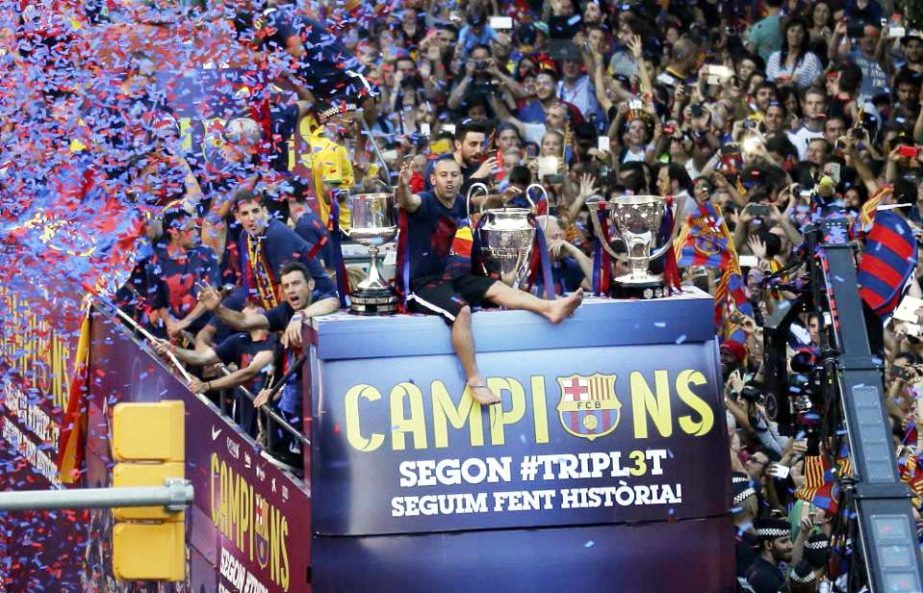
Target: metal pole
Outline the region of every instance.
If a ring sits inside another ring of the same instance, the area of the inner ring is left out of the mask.
[[[289,432],[296,438],[306,445],[310,445],[310,440],[298,430],[293,427],[267,404],[267,405],[257,410],[262,412]],[[239,385],[234,388],[240,390],[251,403],[255,400],[256,396],[244,386]],[[219,370],[226,376],[231,374],[231,371],[223,364],[219,366]]]
[[[103,488],[61,490],[38,490],[15,492],[0,492],[0,511],[22,511],[52,509],[74,509],[153,506],[165,506],[169,511],[180,512],[194,499],[194,488],[190,481],[173,479],[166,481],[164,486]]]
[[[157,339],[132,318],[123,311],[117,306],[113,304],[114,309],[116,314],[128,323],[143,336],[152,343],[156,341]],[[172,352],[167,351],[167,356],[187,382],[191,380],[191,376]]]

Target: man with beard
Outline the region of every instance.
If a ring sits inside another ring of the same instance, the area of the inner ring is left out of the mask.
[[[399,204],[408,216],[409,267],[410,286],[406,287],[409,305],[413,311],[438,315],[451,327],[451,342],[464,370],[468,389],[472,397],[482,405],[498,404],[501,400],[487,385],[478,368],[471,325],[472,321],[471,307],[487,301],[509,309],[528,310],[542,315],[556,324],[572,314],[583,300],[582,288],[562,300],[547,301],[508,286],[502,282],[471,274],[470,264],[452,265],[450,256],[456,233],[468,216],[465,199],[458,191],[462,183],[462,174],[458,163],[453,157],[444,157],[436,162],[431,178],[433,191],[416,194],[411,192],[412,164],[408,159],[401,168],[397,193]]]
[[[463,193],[467,192],[469,187],[474,183],[489,183],[490,177],[497,165],[497,155],[485,156],[485,147],[486,129],[480,124],[472,122],[459,127],[455,136],[453,158],[460,168],[462,177],[461,184],[457,189]]]
[[[759,556],[747,570],[747,581],[756,593],[777,593],[785,583],[785,577],[779,565],[783,562],[791,562],[792,544],[790,537],[790,526],[787,521],[775,518],[767,518],[755,521],[756,534],[759,542]]]
[[[300,429],[302,421],[302,400],[300,371],[289,372],[302,353],[302,325],[313,317],[336,312],[340,302],[334,297],[325,297],[313,303],[312,295],[315,285],[312,271],[300,262],[288,262],[280,268],[281,289],[284,299],[280,304],[263,313],[245,313],[233,310],[221,304],[220,294],[213,287],[207,287],[200,292],[199,299],[203,306],[214,313],[218,319],[237,331],[246,332],[263,329],[273,332],[283,332],[280,342],[286,349],[281,373],[288,378],[283,388],[276,393],[276,398],[273,402],[282,417],[294,428]],[[273,448],[267,452],[271,461],[292,469],[297,473],[301,466],[301,442],[288,432],[278,428],[272,439]],[[269,403],[270,389],[263,389],[253,403],[254,407],[259,408]]]
[[[356,177],[348,146],[355,138],[357,105],[346,101],[323,102],[318,114],[319,125],[314,129],[308,139],[309,150],[301,155],[303,164],[311,170],[311,178],[318,208],[317,214],[322,222],[327,223],[333,206],[333,200],[338,200],[337,192],[338,188],[351,188],[356,182]],[[338,223],[341,228],[346,229],[350,228],[350,212],[348,206],[343,200],[337,203],[339,211]]]
[[[554,67],[545,65],[535,77],[535,93],[536,99],[526,105],[519,110],[518,119],[525,123],[544,123],[546,119],[546,113],[548,109],[560,102],[564,104],[570,112],[572,124],[576,126],[584,121],[583,116],[577,107],[565,101],[560,101],[557,97],[560,75]]]

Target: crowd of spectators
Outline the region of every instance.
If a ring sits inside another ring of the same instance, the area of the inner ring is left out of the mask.
[[[923,48],[922,22],[876,0],[649,1],[481,0],[464,2],[396,1],[385,3],[228,2],[136,9],[84,2],[70,18],[85,24],[49,34],[28,10],[3,30],[3,66],[8,71],[44,68],[38,96],[4,85],[41,125],[5,123],[2,174],[20,192],[46,190],[69,162],[85,162],[94,177],[70,175],[84,193],[61,193],[59,208],[95,200],[132,222],[131,211],[149,215],[140,225],[151,242],[118,296],[161,339],[156,347],[196,366],[222,362],[235,368],[227,378],[207,373],[190,386],[203,393],[242,383],[259,395],[257,405],[287,398],[262,389],[288,374],[302,319],[334,310],[350,284],[337,258],[337,227],[349,227],[349,212],[340,190],[384,181],[393,185],[404,161],[412,160],[414,192],[426,187],[437,156],[453,155],[463,174],[462,194],[476,181],[489,186],[494,203],[523,204],[524,189],[535,182],[547,189],[537,208],[548,217],[548,243],[556,292],[609,291],[598,280],[624,274],[625,258],[600,258],[592,223],[596,202],[630,194],[671,196],[676,208],[676,252],[683,282],[715,294],[727,409],[740,587],[760,593],[845,590],[844,552],[851,544],[836,533],[839,496],[830,475],[849,473],[845,463],[805,420],[811,397],[809,385],[768,399],[764,344],[767,321],[795,303],[798,254],[808,225],[826,218],[843,218],[859,243],[875,221],[876,206],[887,206],[915,236],[923,232]],[[913,488],[922,432],[916,431],[923,362],[920,322],[871,317],[872,350],[881,360],[900,473]],[[191,151],[174,104],[180,92],[164,82],[159,64],[196,74],[244,69],[264,77],[238,76],[233,96],[247,105],[224,116],[214,137],[202,131],[201,147]],[[790,328],[783,367],[809,375],[824,346],[824,316],[806,312]],[[88,32],[128,24],[148,27],[154,49],[134,39],[114,70],[88,48]],[[249,399],[237,397],[235,416],[254,437],[262,431]],[[93,72],[94,84],[75,85],[53,79],[63,60],[71,70]],[[683,255],[709,228],[715,238],[713,258]],[[186,43],[200,51],[193,65],[179,66],[165,53]],[[13,178],[21,160],[47,163],[31,178]],[[908,275],[906,293],[913,299],[922,295],[919,265]],[[116,237],[131,223],[121,220],[92,227]],[[7,199],[6,216],[32,216],[27,206]],[[728,271],[741,273],[737,296],[727,296]],[[131,199],[111,208],[106,199],[114,193]],[[221,306],[213,288],[227,287]],[[291,405],[286,419],[301,416]]]

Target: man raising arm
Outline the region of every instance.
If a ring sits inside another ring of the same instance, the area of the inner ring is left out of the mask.
[[[281,287],[284,298],[284,302],[265,313],[247,313],[235,311],[221,304],[221,295],[212,287],[205,287],[198,296],[205,308],[213,312],[224,323],[238,331],[250,331],[258,329],[267,329],[271,331],[284,331],[281,341],[284,346],[301,346],[301,326],[306,319],[335,312],[339,307],[339,300],[335,297],[329,296],[312,303],[313,278],[307,268],[299,262],[291,262],[281,267]]]

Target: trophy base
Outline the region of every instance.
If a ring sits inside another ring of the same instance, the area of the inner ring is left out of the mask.
[[[627,277],[623,277],[615,280],[612,286],[612,295],[614,298],[627,299],[636,299],[647,300],[661,298],[665,296],[663,281],[661,278],[651,277],[644,279],[634,280]]]
[[[379,288],[381,289],[360,290],[350,296],[350,312],[357,315],[368,316],[376,316],[391,315],[395,313],[397,308],[398,300],[397,296],[388,288]]]

